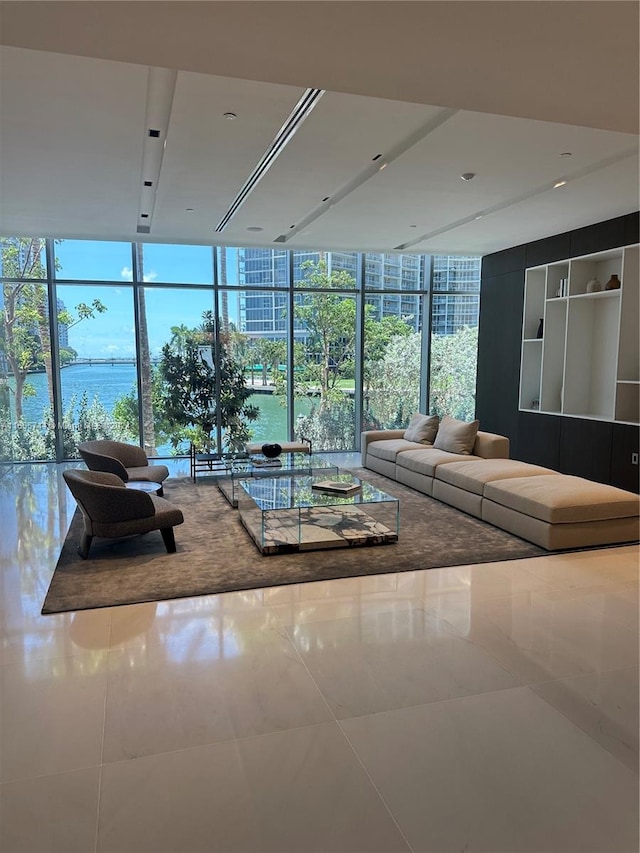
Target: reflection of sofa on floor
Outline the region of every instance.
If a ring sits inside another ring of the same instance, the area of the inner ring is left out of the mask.
[[[445,418],[440,426],[432,420],[430,433],[426,421],[421,422],[428,441],[414,441],[405,437],[406,430],[369,431],[362,433],[362,465],[455,507],[549,550],[610,544],[636,541],[639,537],[640,498],[633,493],[531,464],[510,459],[508,438],[474,430],[471,425]],[[467,441],[455,441],[456,431]],[[455,440],[448,440],[447,431]]]

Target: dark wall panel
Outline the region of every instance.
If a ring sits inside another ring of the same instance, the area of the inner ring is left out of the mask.
[[[622,246],[625,244],[625,217],[618,218],[599,223],[571,232],[571,257],[588,254]]]
[[[632,245],[640,242],[640,211],[625,217],[625,245]]]
[[[561,423],[560,434],[560,463],[559,470],[563,473],[579,476],[602,483],[609,483],[611,478],[610,463],[610,452],[613,428],[613,423],[564,417],[559,419]]]
[[[517,419],[524,279],[524,270],[492,277],[482,282],[479,323],[479,338],[482,342],[478,354],[476,415],[479,419],[481,430],[507,435],[513,443],[517,432]],[[493,333],[497,325],[501,334]]]
[[[620,424],[613,424],[613,429],[611,451],[611,484],[621,488],[640,493],[640,467],[637,460],[640,452],[640,428],[634,425]]]
[[[556,416],[523,412],[518,412],[518,423],[517,438],[511,453],[511,457],[557,470],[560,470],[560,444],[561,418]]]
[[[489,255],[482,257],[482,278],[491,276],[500,275],[514,271],[520,270],[526,268],[526,246],[522,245]]]
[[[527,244],[526,249],[526,260],[525,267],[527,268],[549,263],[559,260],[565,260],[571,256],[571,232],[564,233],[550,237]]]

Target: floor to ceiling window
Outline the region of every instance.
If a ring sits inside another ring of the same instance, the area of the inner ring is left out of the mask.
[[[419,408],[470,420],[474,409],[480,258],[345,252],[124,243],[1,237],[0,394],[0,462],[75,458],[77,442],[91,438],[111,437],[142,444],[149,455],[186,454],[192,442],[218,452],[238,450],[249,437],[256,442],[309,437],[317,450],[349,450],[358,446],[360,429],[403,426]]]
[[[434,256],[433,261],[433,288],[431,318],[429,389],[430,409],[433,414],[446,415],[466,421],[474,419],[477,357],[480,267],[480,258],[456,256]]]

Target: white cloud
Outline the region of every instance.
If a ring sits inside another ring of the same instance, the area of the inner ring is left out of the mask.
[[[132,269],[127,266],[124,266],[121,271],[120,275],[124,280],[131,281],[133,280],[133,273]],[[147,282],[151,282],[157,279],[157,272],[153,271],[143,274],[143,281]]]

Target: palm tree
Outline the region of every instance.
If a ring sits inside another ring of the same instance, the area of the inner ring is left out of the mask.
[[[138,280],[143,285],[138,287],[139,328],[138,328],[140,348],[141,408],[142,415],[143,445],[147,456],[153,456],[157,454],[154,419],[153,412],[152,383],[152,368],[149,343],[144,282],[144,266],[143,243],[136,243],[137,274]]]

